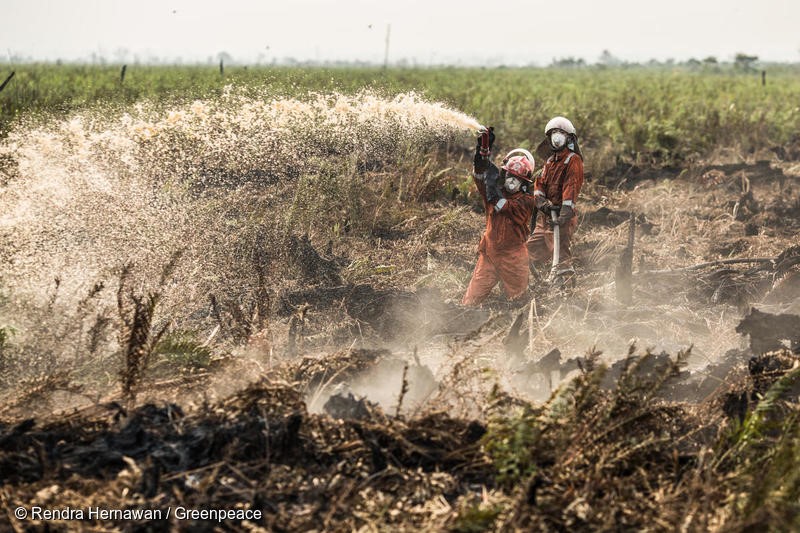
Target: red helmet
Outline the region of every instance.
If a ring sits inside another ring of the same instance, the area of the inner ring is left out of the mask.
[[[506,171],[506,173],[530,183],[532,182],[533,167],[530,161],[527,157],[521,155],[519,156],[514,156],[505,160],[501,168]]]

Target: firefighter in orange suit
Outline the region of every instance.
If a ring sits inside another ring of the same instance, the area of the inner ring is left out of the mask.
[[[575,207],[584,179],[584,169],[582,156],[577,143],[576,129],[568,119],[558,116],[549,121],[545,128],[545,139],[537,149],[537,154],[541,157],[547,156],[541,175],[535,181],[533,193],[538,214],[534,230],[527,243],[527,247],[532,265],[551,262],[553,258],[554,241],[553,224],[557,224],[560,228],[559,235],[560,240],[558,274],[573,273],[570,241],[578,224]],[[551,219],[551,210],[555,210],[558,216],[554,223]]]
[[[476,306],[485,300],[498,282],[502,282],[503,291],[509,300],[519,300],[527,294],[529,270],[526,242],[534,209],[534,196],[529,192],[534,168],[533,156],[523,150],[513,150],[504,160],[500,169],[490,161],[489,156],[495,133],[487,128],[479,139],[474,161],[473,178],[483,199],[486,213],[486,227],[479,244],[477,264],[461,304]],[[523,152],[528,155],[509,156],[516,152]]]

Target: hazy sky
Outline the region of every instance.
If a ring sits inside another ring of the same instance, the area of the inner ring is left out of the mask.
[[[549,64],[552,59],[573,56],[595,63],[604,48],[620,59],[635,61],[713,57],[728,61],[738,52],[752,53],[767,61],[800,61],[800,0],[677,0],[650,2],[643,0],[595,0],[547,1],[497,0],[477,1],[397,0],[215,0],[0,0],[0,55],[6,60],[15,55],[44,59],[90,59],[92,52],[119,61],[147,60],[150,56],[187,61],[206,61],[224,51],[243,63],[293,57],[299,60],[344,60],[383,61],[387,25],[391,25],[389,55],[390,62],[406,59],[421,64],[439,63],[466,64]]]

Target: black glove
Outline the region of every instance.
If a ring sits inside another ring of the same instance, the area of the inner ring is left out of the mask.
[[[490,204],[494,204],[502,198],[504,198],[499,181],[499,173],[496,166],[492,165],[489,165],[486,174],[485,183],[487,200]]]
[[[535,205],[538,210],[549,216],[549,214],[553,206],[551,202],[545,198],[537,195],[535,201]]]
[[[557,217],[556,224],[562,226],[566,224],[571,220],[574,215],[574,211],[572,207],[567,205],[562,205],[560,209],[558,219]]]
[[[495,139],[494,128],[490,127],[481,133],[477,138],[475,153],[473,161],[476,173],[481,173],[485,171],[489,160],[491,151]]]

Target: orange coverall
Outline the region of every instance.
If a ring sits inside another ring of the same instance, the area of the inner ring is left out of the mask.
[[[581,156],[577,153],[565,149],[554,154],[545,162],[541,176],[536,179],[534,185],[534,196],[547,198],[554,206],[570,205],[575,211],[575,206],[584,178],[584,168]],[[553,229],[550,225],[550,215],[539,211],[533,233],[526,243],[531,263],[540,263],[551,262],[553,258],[554,240]],[[571,268],[571,239],[578,224],[576,211],[568,223],[560,227],[559,264],[561,268]]]
[[[527,292],[529,270],[526,240],[534,207],[534,197],[530,194],[519,191],[513,194],[503,191],[505,198],[494,204],[487,202],[486,187],[483,177],[484,175],[474,174],[474,180],[483,199],[486,213],[486,228],[479,243],[477,263],[467,290],[462,300],[463,305],[478,305],[487,298],[494,286],[500,281],[507,297],[512,300],[522,296]],[[487,172],[498,172],[497,167],[491,163]]]

